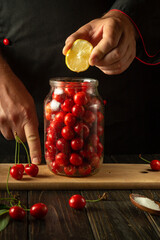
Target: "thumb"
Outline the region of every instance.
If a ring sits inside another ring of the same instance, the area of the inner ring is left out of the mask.
[[[25,130],[26,139],[28,144],[31,160],[31,162],[35,164],[40,164],[41,162],[41,148],[40,139],[38,131],[38,125],[33,122],[30,121],[26,123],[24,127],[24,132]]]

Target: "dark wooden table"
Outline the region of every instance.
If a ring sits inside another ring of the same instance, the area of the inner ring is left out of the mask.
[[[42,220],[36,220],[28,214],[23,221],[15,221],[11,220],[7,228],[0,233],[0,240],[70,240],[95,240],[111,240],[113,239],[118,240],[123,239],[132,240],[143,240],[160,239],[160,232],[158,232],[156,225],[160,227],[160,216],[151,216],[133,206],[129,199],[129,194],[133,192],[143,194],[158,201],[160,200],[160,190],[136,190],[132,189],[128,190],[106,190],[108,189],[100,190],[82,190],[75,190],[31,191],[14,191],[19,194],[22,201],[28,208],[38,202],[43,202],[47,205],[49,210],[47,216]],[[75,194],[81,194],[87,199],[96,199],[98,195],[102,195],[105,191],[108,196],[108,200],[95,203],[87,203],[86,207],[82,210],[71,209],[68,203],[70,197]],[[139,163],[144,163],[138,159],[138,155],[125,156],[119,155],[121,156],[109,156],[106,158],[108,162]],[[0,192],[0,197],[8,196],[5,190]],[[147,155],[147,159],[152,159],[153,155]],[[160,156],[154,156],[155,157],[160,157]]]

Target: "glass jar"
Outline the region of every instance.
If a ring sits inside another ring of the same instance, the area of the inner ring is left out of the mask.
[[[52,78],[50,82],[51,89],[44,101],[44,127],[45,159],[48,166],[51,171],[56,174],[75,177],[81,177],[95,174],[99,169],[103,161],[103,150],[104,128],[104,107],[103,102],[97,91],[98,82],[97,80],[88,78]]]

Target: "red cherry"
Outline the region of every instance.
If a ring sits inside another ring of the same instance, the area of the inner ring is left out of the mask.
[[[77,170],[76,167],[72,165],[67,165],[69,166],[64,167],[64,172],[67,174],[65,175],[72,176],[76,173]]]
[[[86,203],[86,201],[84,197],[80,195],[76,194],[77,195],[73,195],[69,200],[69,203],[70,207],[74,208],[75,209],[81,209],[85,207]]]
[[[50,155],[55,156],[55,155],[57,151],[56,146],[52,144],[51,143],[48,147],[48,149],[47,149],[50,154]]]
[[[47,139],[48,143],[47,144],[49,145],[49,143],[54,144],[56,143],[57,139],[56,133],[51,131],[47,134]],[[48,147],[49,147],[50,146],[48,146]]]
[[[100,157],[103,151],[103,146],[101,142],[99,142],[97,146],[97,153]]]
[[[90,165],[95,168],[99,168],[100,163],[100,159],[98,155],[97,154],[93,154],[95,155],[89,159]]]
[[[53,93],[52,95],[52,99],[54,99],[58,102],[63,103],[65,99],[65,94],[62,88],[56,88]]]
[[[3,44],[7,46],[7,45],[11,44],[10,43],[9,39],[5,38],[3,40]]]
[[[104,116],[101,112],[97,112],[97,122],[100,123],[101,123],[104,118]]]
[[[68,154],[70,150],[70,145],[68,141],[63,138],[61,138],[57,140],[56,145],[57,149],[62,152]]]
[[[68,83],[70,84],[67,84],[65,88],[65,92],[68,97],[73,97],[75,95],[76,91],[76,90],[73,84],[72,83]]]
[[[23,176],[23,171],[20,169],[22,168],[20,168],[15,165],[16,166],[11,167],[10,172],[10,174],[13,178],[17,180],[21,180]]]
[[[97,147],[97,146],[99,142],[99,137],[95,134],[91,134],[93,135],[89,136],[89,142],[92,146]]]
[[[86,110],[84,115],[83,120],[87,123],[91,124],[96,120],[96,116],[92,111],[88,110]]]
[[[85,124],[81,122],[79,123],[77,123],[74,127],[74,131],[83,138],[86,139],[84,138],[88,137],[90,131],[88,126]]]
[[[52,115],[51,105],[50,107],[50,102],[46,104],[45,109],[45,116],[48,121],[50,121],[52,118],[51,114]]]
[[[54,120],[50,123],[50,127],[49,127],[50,129],[50,133],[55,134],[54,136],[55,142],[53,140],[53,143],[55,143],[57,139],[56,138],[56,137],[60,137],[62,128],[63,127],[63,123],[61,122],[55,121]]]
[[[45,153],[45,157],[46,161],[47,161],[51,162],[55,160],[55,155],[53,155],[47,151]]]
[[[73,97],[77,92],[81,91],[81,88],[78,83],[78,86],[77,83],[72,83],[74,82],[67,84],[65,87],[65,92],[68,97]]]
[[[97,128],[97,134],[99,137],[103,135],[104,131],[104,128],[100,125],[98,125]]]
[[[159,171],[160,169],[160,161],[155,159],[156,160],[152,160],[150,163],[151,169],[155,171]]]
[[[71,113],[68,113],[65,115],[64,122],[67,126],[73,127],[75,125],[76,121],[76,117]]]
[[[67,98],[61,106],[61,109],[66,112],[71,112],[73,105],[74,107],[74,103],[73,99],[69,98],[68,99]]]
[[[37,165],[33,164],[29,165],[28,163],[25,167],[25,170],[26,174],[31,176],[32,177],[36,177],[38,173],[39,169]]]
[[[69,162],[66,154],[64,153],[58,153],[55,158],[55,163],[59,166],[67,166]]]
[[[61,135],[62,135],[64,139],[68,140],[72,140],[74,137],[74,131],[71,127],[67,126],[66,126],[62,128]]]
[[[86,92],[90,92],[91,88],[90,87],[90,83],[88,82],[82,82],[81,85],[83,91]]]
[[[96,115],[97,111],[101,108],[101,102],[97,97],[93,97],[93,99],[92,97],[87,107],[89,111],[90,110],[93,111]]]
[[[22,172],[24,172],[24,165],[22,164],[16,164],[16,168],[17,166],[20,170],[21,169]]]
[[[23,208],[22,208],[18,206],[14,206],[9,209],[9,213],[10,217],[16,220],[21,220],[25,217],[26,213]]]
[[[77,166],[81,165],[83,161],[82,157],[78,154],[77,153],[73,153],[70,155],[70,159],[69,159],[71,164]]]
[[[86,105],[88,101],[88,100],[87,96],[85,92],[82,91],[77,93],[74,95],[74,100],[75,104],[80,105]]]
[[[78,150],[82,149],[84,142],[82,138],[76,138],[71,141],[71,146],[73,150]]]
[[[85,111],[84,107],[76,104],[72,107],[72,111],[73,115],[79,118],[82,118],[85,112]]]
[[[94,156],[95,152],[95,148],[92,146],[88,144],[87,144],[82,152],[80,150],[80,154],[85,157],[89,159],[90,158]]]
[[[83,163],[80,167],[79,165],[78,171],[81,176],[86,176],[90,174],[91,172],[91,165],[86,163]]]
[[[50,163],[50,165],[52,172],[55,172],[53,173],[58,174],[60,172],[62,172],[63,168],[61,166],[57,165],[55,161],[54,161]]]
[[[48,210],[47,206],[43,203],[37,203],[33,205],[30,209],[30,214],[34,217],[40,219],[46,216],[46,215],[48,211]]]
[[[64,118],[66,114],[65,112],[58,112],[55,116],[54,121],[58,121],[58,122],[63,124],[64,122]]]

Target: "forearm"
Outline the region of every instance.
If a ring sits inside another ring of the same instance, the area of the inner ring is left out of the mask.
[[[147,64],[152,65],[159,64],[160,62],[160,54],[157,53],[159,50],[160,35],[159,31],[160,19],[159,15],[160,1],[158,0],[153,1],[137,0],[117,0],[113,5],[110,10],[111,11],[118,11],[128,17],[135,27],[139,36],[138,38],[137,45],[137,51],[136,55],[137,59]]]

